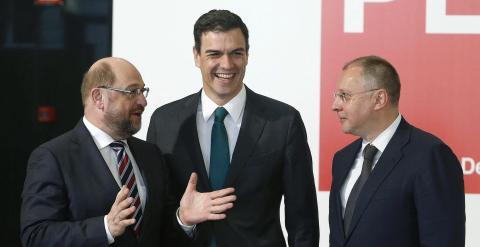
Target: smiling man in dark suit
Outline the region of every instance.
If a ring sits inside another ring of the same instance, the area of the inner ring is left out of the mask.
[[[450,148],[438,138],[411,125],[399,114],[400,80],[395,68],[388,62],[382,58],[374,56],[356,58],[344,66],[342,75],[338,83],[332,108],[337,113],[343,132],[361,137],[336,153],[333,160],[333,178],[330,196],[329,218],[331,247],[428,247],[462,247],[465,242],[465,205],[463,175],[459,162]]]
[[[234,187],[237,200],[234,207],[227,211],[227,219],[214,222],[207,222],[197,225],[197,236],[193,246],[245,247],[250,246],[277,247],[286,246],[280,223],[280,205],[283,195],[285,204],[285,223],[288,234],[288,245],[294,247],[305,246],[318,247],[319,233],[316,194],[312,170],[312,162],[304,125],[298,111],[286,104],[255,93],[243,84],[249,49],[247,27],[237,15],[226,10],[212,10],[198,18],[194,28],[195,47],[193,49],[195,64],[201,71],[203,82],[203,89],[199,92],[161,107],[152,116],[147,137],[147,141],[157,144],[164,154],[173,181],[178,201],[192,171],[199,174],[199,191],[209,191],[226,187]]]
[[[81,90],[85,114],[74,129],[42,145],[33,151],[30,157],[22,197],[21,222],[21,238],[24,246],[175,246],[184,246],[189,243],[191,231],[180,228],[180,221],[199,223],[206,220],[216,220],[225,218],[224,210],[232,207],[236,196],[230,195],[234,190],[230,188],[209,193],[200,193],[196,191],[196,176],[192,175],[184,192],[180,209],[184,213],[175,217],[175,211],[178,206],[170,194],[168,173],[161,154],[156,146],[131,136],[141,128],[141,116],[147,103],[146,99],[149,90],[145,85],[140,74],[132,64],[121,58],[105,58],[96,62],[85,75]]]

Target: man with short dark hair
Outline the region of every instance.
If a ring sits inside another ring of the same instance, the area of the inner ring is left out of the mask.
[[[131,136],[141,128],[141,116],[147,103],[146,98],[149,91],[136,68],[126,60],[118,58],[104,58],[94,63],[84,77],[81,90],[85,114],[74,129],[40,146],[32,152],[29,160],[22,198],[21,221],[21,238],[24,246],[182,246],[189,244],[191,231],[182,229],[178,222],[190,222],[194,224],[209,220],[225,219],[224,211],[232,207],[235,199],[232,188],[206,193],[196,192],[196,174],[191,176],[186,187],[179,210],[184,213],[176,219],[175,214],[178,204],[171,197],[170,182],[163,158],[157,147]]]
[[[185,186],[191,172],[199,173],[199,191],[209,191],[226,187],[234,187],[237,200],[234,207],[228,211],[226,219],[214,222],[207,222],[197,225],[197,235],[193,246],[217,247],[241,247],[252,246],[275,247],[286,246],[280,222],[280,205],[283,195],[285,204],[285,224],[288,234],[288,244],[293,247],[304,246],[318,247],[319,241],[318,213],[310,150],[308,146],[305,128],[298,111],[286,104],[255,93],[244,85],[243,80],[248,60],[248,29],[239,16],[227,10],[212,10],[198,18],[194,28],[195,45],[193,49],[195,64],[201,71],[203,82],[203,89],[197,93],[158,108],[152,116],[147,136],[147,140],[158,145],[164,154],[175,187],[177,200],[181,198],[181,188]],[[182,222],[188,225],[192,222]]]
[[[428,247],[459,247],[465,244],[465,205],[463,175],[459,162],[450,148],[438,138],[409,124],[399,113],[400,79],[394,67],[385,59],[375,56],[367,56],[355,59],[344,66],[342,75],[338,83],[332,108],[337,114],[341,124],[342,132],[361,137],[336,153],[333,160],[333,177],[330,195],[329,220],[330,226],[330,247],[336,247],[395,247]]]

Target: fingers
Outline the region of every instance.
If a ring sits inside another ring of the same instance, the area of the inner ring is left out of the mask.
[[[207,218],[207,220],[213,221],[225,219],[226,217],[226,215],[224,214],[209,214]]]
[[[213,221],[222,220],[226,218],[226,214],[224,212],[229,209],[233,207],[233,203],[227,203],[225,204],[224,204],[216,206],[211,206],[208,211],[210,212],[208,214],[207,212],[206,220]]]
[[[118,205],[120,202],[125,200],[128,196],[129,191],[127,187],[126,186],[122,186],[121,190],[117,193],[115,201],[113,205]]]
[[[124,199],[116,204],[111,210],[114,216],[117,221],[123,220],[128,218],[135,212],[135,208],[132,204],[134,200],[132,197],[127,197],[129,198],[125,197],[128,196],[128,189],[125,188],[125,195],[121,195],[120,198],[124,198]],[[122,192],[121,190],[118,194],[119,194],[123,193]]]
[[[111,234],[115,237],[121,235],[125,230],[125,228],[131,225],[135,224],[136,220],[134,218],[130,218],[134,211],[135,211],[135,208],[136,207],[132,206],[128,208],[121,211],[116,215],[114,216],[112,221],[108,223],[108,227],[110,230]]]
[[[130,218],[128,219],[122,220],[117,223],[117,224],[123,228],[125,228],[131,225],[135,224],[136,220],[134,218]]]
[[[196,191],[196,187],[198,178],[196,173],[194,172],[193,172],[190,177],[189,181],[187,185],[186,191],[184,192],[191,192]]]
[[[226,196],[227,195],[231,194],[235,191],[234,188],[226,188],[224,189],[211,192],[208,193],[210,197],[210,198],[214,199]]]
[[[184,224],[191,225],[200,223],[209,220],[221,220],[227,216],[223,213],[227,210],[233,207],[233,203],[237,198],[236,196],[231,194],[235,191],[234,188],[226,188],[221,190],[204,193],[197,192],[196,187],[198,178],[196,173],[192,173],[187,186],[180,202],[179,218]]]
[[[118,224],[125,227],[131,225],[135,223],[135,219],[133,218],[131,218],[133,214],[135,211],[135,206],[132,206],[128,208],[121,211],[120,212],[116,217],[114,221],[114,223]]]
[[[210,205],[207,209],[207,220],[211,220],[212,221],[217,220],[221,220],[226,218],[226,216],[225,212],[229,209],[230,209],[234,206],[233,201],[237,200],[235,195],[230,195],[224,197],[218,198],[210,201]]]
[[[133,198],[127,196],[129,191],[124,185],[118,193],[109,213],[107,215],[107,225],[109,230],[113,237],[116,237],[124,233],[126,227],[135,223],[135,219],[131,218],[135,210],[135,206],[132,206]]]
[[[133,202],[133,198],[131,197],[129,197],[125,199],[116,205],[117,207],[117,211],[120,211],[127,208],[131,206]]]
[[[135,206],[131,206],[122,210],[118,211],[118,209],[112,207],[112,209],[107,216],[107,225],[109,230],[113,237],[121,236],[124,232],[126,227],[135,224],[136,220],[133,218],[131,218],[135,210]]]
[[[233,203],[228,203],[224,204],[216,206],[212,206],[210,209],[210,213],[213,214],[220,214],[233,207]]]
[[[220,205],[233,202],[236,200],[236,196],[234,195],[230,195],[228,196],[217,198],[212,200],[212,205],[217,206],[215,205]]]

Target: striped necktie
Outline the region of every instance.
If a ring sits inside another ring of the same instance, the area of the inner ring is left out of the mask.
[[[133,228],[138,238],[140,234],[141,223],[143,216],[143,212],[135,176],[133,169],[133,166],[128,155],[125,150],[124,143],[121,141],[114,141],[109,145],[115,153],[117,158],[117,166],[122,186],[125,185],[129,190],[129,197],[135,198],[132,204],[136,208],[133,216],[136,220],[135,224]]]

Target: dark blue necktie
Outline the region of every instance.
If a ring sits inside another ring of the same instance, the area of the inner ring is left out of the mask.
[[[223,121],[228,113],[224,107],[218,107],[214,113],[215,118],[214,123],[212,127],[211,140],[211,146],[210,161],[209,176],[211,185],[213,190],[217,190],[223,188],[225,179],[230,161],[230,156],[229,149],[228,138],[225,126]],[[212,241],[209,247],[216,247],[217,245],[214,237],[212,234]]]

